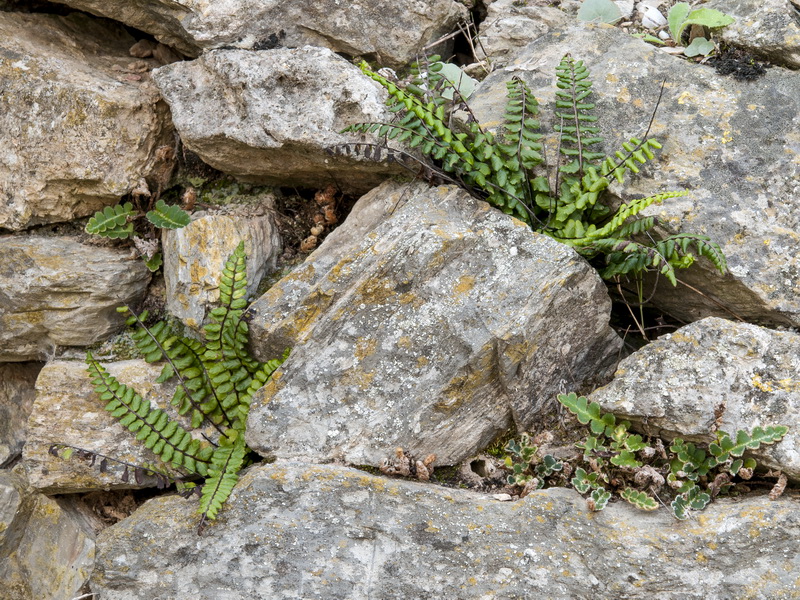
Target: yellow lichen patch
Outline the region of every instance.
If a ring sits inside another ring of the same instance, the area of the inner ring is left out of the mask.
[[[416,361],[417,367],[421,369],[427,366],[430,362],[430,360],[425,356],[419,356]]]
[[[397,346],[401,348],[406,350],[410,350],[412,346],[412,342],[410,337],[406,336],[401,336],[397,341]]]
[[[698,552],[696,555],[696,561],[702,563],[707,563],[708,559],[702,552]]]
[[[699,341],[695,338],[684,334],[679,332],[671,334],[670,340],[673,342],[682,343],[687,343],[692,345],[696,347],[699,346]]]
[[[775,390],[770,382],[764,382],[759,374],[754,374],[751,379],[751,384],[756,388],[764,392],[774,392]]]
[[[475,286],[476,280],[475,276],[467,275],[462,275],[458,280],[455,286],[454,291],[456,297],[464,295],[468,293]]]
[[[610,73],[606,75],[606,81],[610,83],[615,83],[619,81],[618,77],[615,75],[611,73]]]
[[[759,390],[766,392],[774,392],[778,391],[793,392],[800,390],[800,380],[790,378],[786,378],[779,380],[763,380],[760,374],[754,374],[751,380],[752,385]]]
[[[395,280],[387,278],[369,278],[356,291],[357,303],[359,299],[364,303],[370,305],[381,305],[386,304],[388,300],[396,296],[395,287]]]
[[[616,98],[618,102],[623,103],[629,103],[631,100],[631,94],[629,89],[625,86],[620,89],[620,90],[617,94]]]
[[[481,352],[481,356],[477,365],[466,372],[451,379],[447,387],[443,392],[441,398],[433,407],[435,411],[447,414],[454,412],[466,401],[473,397],[478,389],[484,389],[492,384],[496,367],[493,363],[493,353],[484,347]]]
[[[342,374],[340,381],[342,385],[349,386],[355,386],[362,390],[368,389],[371,385],[375,377],[375,372],[366,372],[359,369],[349,369]]]
[[[361,337],[357,339],[355,347],[354,355],[356,359],[361,360],[373,354],[377,348],[377,339],[372,338]]]

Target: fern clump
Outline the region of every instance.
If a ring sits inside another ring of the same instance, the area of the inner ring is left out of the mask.
[[[458,86],[431,67],[426,73],[416,64],[409,82],[392,81],[370,69],[366,61],[360,64],[361,71],[388,90],[387,106],[398,116],[392,123],[355,123],[343,131],[374,134],[383,139],[383,144],[348,144],[332,149],[337,152],[356,152],[375,159],[385,155],[405,162],[415,159],[415,154],[386,149],[389,140],[403,143],[426,158],[425,167],[528,224],[535,230],[571,246],[586,258],[605,257],[601,275],[608,279],[627,274],[639,278],[644,272],[656,270],[676,286],[675,270],[689,267],[700,256],[706,256],[721,273],[727,272],[726,260],[718,245],[704,235],[683,233],[655,241],[651,233],[658,223],[657,218],[639,216],[645,208],[689,192],[670,191],[631,201],[614,209],[604,194],[613,179],[622,182],[626,173],[639,174],[640,166],[653,159],[661,144],[653,138],[632,138],[611,155],[603,154],[592,95],[589,68],[567,54],[556,68],[555,134],[559,137],[559,165],[552,177],[546,170],[538,102],[522,79],[514,76],[507,84],[507,100],[503,124],[494,132],[479,126]],[[457,110],[467,111],[466,124],[455,123],[452,117]]]
[[[522,495],[546,485],[570,485],[581,494],[589,494],[587,502],[591,510],[598,511],[604,508],[613,494],[642,510],[654,510],[667,500],[674,516],[681,520],[688,518],[693,510],[702,510],[717,494],[729,492],[738,481],[750,481],[757,465],[753,458],[743,458],[744,452],[780,441],[789,430],[784,426],[755,427],[751,433],[739,430],[734,437],[723,431],[718,431],[716,441],[703,448],[678,438],[666,445],[659,439],[651,441],[629,431],[630,422],[618,420],[614,414],[602,412],[599,404],[572,393],[558,396],[558,401],[589,429],[589,435],[576,446],[584,452],[576,462],[560,461],[550,455],[539,456],[539,449],[523,433],[520,442],[511,439],[506,446],[506,466],[512,471],[508,476],[508,483],[522,488]]]
[[[207,520],[213,520],[236,484],[239,471],[248,464],[250,451],[243,438],[251,399],[286,357],[260,364],[247,353],[248,325],[245,317],[247,283],[245,274],[246,258],[242,241],[227,261],[220,280],[220,305],[211,311],[211,320],[204,328],[204,341],[178,335],[163,321],[146,327],[147,312],[137,315],[125,306],[117,310],[128,315],[127,323],[137,328],[132,336],[139,351],[148,363],[164,362],[158,382],[176,381],[176,388],[171,401],[179,414],[187,416],[194,430],[209,423],[218,433],[217,439],[196,437],[160,409],[154,408],[133,389],[119,382],[87,351],[87,370],[99,398],[106,403],[105,409],[161,460],[162,466],[147,465],[143,470],[182,484],[193,478],[204,478],[200,497],[201,530]],[[61,454],[72,455],[76,449],[80,457],[94,459],[95,453],[56,444],[50,450],[67,449]],[[106,469],[109,458],[103,454],[102,467]]]

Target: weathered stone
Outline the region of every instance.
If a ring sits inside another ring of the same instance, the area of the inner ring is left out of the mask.
[[[104,409],[105,402],[99,399],[82,362],[51,361],[40,372],[36,385],[37,394],[28,424],[28,440],[24,448],[21,465],[25,470],[32,486],[46,493],[68,493],[107,489],[127,489],[155,486],[155,477],[144,475],[141,485],[137,483],[131,470],[129,481],[122,481],[124,465],[109,461],[106,472],[99,469],[100,457],[93,465],[75,456],[67,460],[49,453],[51,444],[67,444],[95,452],[135,465],[159,464],[157,457]],[[147,364],[141,359],[104,364],[107,370],[121,382],[132,387],[153,405],[166,408],[174,388],[153,383],[162,370],[160,366]]]
[[[795,592],[800,559],[797,549],[800,520],[795,499],[783,498],[773,502],[762,496],[737,501],[719,500],[707,508],[697,522],[677,522],[668,511],[641,512],[624,502],[609,505],[602,513],[589,513],[585,500],[574,491],[558,488],[534,492],[520,502],[500,502],[473,492],[374,476],[344,467],[277,464],[252,469],[239,482],[217,521],[197,541],[197,503],[175,496],[154,498],[128,519],[98,534],[98,557],[90,588],[105,600],[130,600],[154,597],[242,600],[277,598],[380,599],[544,598],[570,600],[578,598],[620,598],[650,600],[729,598],[783,599]]]
[[[294,347],[289,359],[253,400],[246,433],[249,446],[264,454],[314,461],[340,459],[353,464],[377,465],[399,445],[420,459],[436,453],[436,464],[455,464],[475,453],[514,423],[520,431],[528,428],[553,402],[558,390],[596,375],[616,356],[620,340],[608,325],[610,305],[606,290],[595,271],[569,247],[531,231],[527,226],[452,187],[387,184],[360,200],[396,208],[389,218],[369,232],[341,260],[329,260],[324,247],[254,304],[253,347],[260,358],[279,355],[285,346]],[[296,298],[292,312],[284,312],[288,297]]]
[[[210,165],[246,181],[322,188],[333,180],[345,190],[364,192],[381,182],[387,174],[401,172],[400,167],[363,159],[328,155],[326,148],[359,139],[354,135],[338,133],[346,126],[361,121],[384,121],[390,118],[384,103],[385,94],[378,84],[366,78],[357,67],[324,48],[305,47],[291,50],[282,49],[263,51],[223,50],[210,52],[195,61],[176,63],[156,70],[154,78],[172,109],[175,124],[185,145]]]
[[[15,230],[38,224],[65,221],[90,214],[116,202],[156,168],[155,149],[164,144],[174,144],[168,110],[146,73],[131,76],[122,69],[132,60],[127,51],[135,41],[123,28],[77,13],[64,17],[49,15],[0,12],[0,79],[3,83],[3,94],[0,103],[0,227]]]
[[[598,402],[604,410],[640,423],[640,427],[669,439],[676,437],[709,443],[716,440],[715,427],[734,436],[739,429],[751,432],[755,426],[786,425],[790,430],[780,443],[753,450],[752,454],[761,464],[781,470],[792,478],[800,479],[800,334],[775,331],[748,324],[731,322],[716,318],[706,318],[660,338],[622,361],[613,382],[591,394],[590,399]]]
[[[7,470],[0,470],[0,571],[0,600],[62,600],[75,598],[88,580],[93,568],[95,555],[94,533],[88,521],[69,505],[37,493],[29,487],[23,476]]]
[[[40,359],[52,353],[55,345],[86,346],[109,337],[124,326],[124,321],[115,309],[122,304],[136,304],[142,299],[151,275],[142,261],[116,250],[85,245],[70,238],[0,235],[0,361],[23,361]]]
[[[31,411],[34,399],[34,385],[39,371],[42,367],[42,363],[29,363],[25,364],[0,364],[0,467],[6,466],[17,458],[21,453],[26,437],[26,422]]]
[[[165,230],[163,236],[164,272],[168,311],[190,327],[197,329],[205,322],[207,313],[219,299],[219,285],[223,267],[240,241],[244,240],[247,257],[247,268],[248,294],[253,295],[263,276],[276,268],[277,255],[281,252],[281,239],[271,215],[257,216],[247,216],[207,215],[192,221],[188,226],[175,230]]]
[[[800,69],[800,3],[793,0],[710,0],[704,7],[717,9],[726,13],[735,19],[733,23],[718,30],[718,35],[724,42],[747,50],[759,58],[793,69]]]
[[[687,322],[709,315],[728,317],[731,312],[747,320],[800,325],[800,211],[794,199],[800,192],[800,74],[773,67],[758,81],[741,82],[716,74],[712,69],[671,56],[612,27],[580,24],[544,35],[525,48],[509,66],[489,76],[471,97],[471,107],[479,119],[491,127],[500,124],[506,100],[506,82],[513,74],[524,79],[542,104],[543,130],[549,131],[553,117],[554,69],[568,51],[592,69],[593,97],[606,152],[612,153],[632,136],[643,136],[657,100],[661,81],[666,78],[665,89],[649,135],[664,144],[656,160],[624,185],[611,188],[627,200],[675,189],[689,188],[691,195],[648,208],[648,214],[657,214],[669,229],[705,234],[720,244],[727,257],[731,274],[723,278],[704,260],[679,274],[679,278],[700,291],[704,296],[681,285],[674,289],[662,277],[652,302]],[[554,144],[548,156],[555,156]]]
[[[310,3],[305,0],[214,0],[200,3],[194,0],[57,0],[76,8],[112,18],[152,34],[161,41],[195,57],[204,50],[233,47],[250,50],[259,50],[310,45],[328,48],[338,53],[374,58],[387,66],[402,66],[423,52],[423,47],[452,31],[457,22],[467,17],[466,7],[452,0],[433,0],[423,3],[416,0],[394,0],[390,1],[354,0],[344,3],[339,0],[316,0]]]
[[[520,3],[516,0],[495,0],[488,8],[487,16],[484,20],[480,30],[480,44],[476,45],[477,58],[481,59],[488,58],[492,67],[497,68],[504,66],[520,51],[532,41],[548,32],[551,28],[565,26],[572,18],[557,8],[537,2],[536,4]]]

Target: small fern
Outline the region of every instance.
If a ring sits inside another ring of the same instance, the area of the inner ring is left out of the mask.
[[[85,228],[86,232],[92,234],[115,239],[124,239],[133,236],[133,223],[128,220],[134,216],[133,203],[128,202],[113,207],[107,206],[101,211],[96,212],[94,216],[89,219]]]
[[[248,328],[244,313],[246,306],[246,257],[242,241],[227,260],[219,284],[221,305],[211,311],[211,321],[204,328],[205,342],[175,334],[164,320],[146,327],[147,312],[137,315],[127,307],[117,309],[128,315],[127,324],[137,327],[132,336],[139,351],[147,362],[164,362],[158,383],[176,380],[177,385],[171,401],[180,415],[188,415],[193,429],[208,423],[220,434],[215,442],[195,437],[160,409],[155,409],[133,389],[119,382],[88,352],[86,360],[95,391],[106,404],[105,409],[133,434],[165,464],[178,471],[179,475],[169,474],[169,470],[147,466],[147,470],[176,481],[182,481],[191,475],[205,478],[200,498],[201,532],[207,520],[214,520],[238,479],[238,472],[248,464],[250,451],[244,443],[244,432],[251,399],[288,355],[261,364],[247,354]],[[91,451],[78,449],[82,456],[92,455]],[[55,444],[51,450],[65,446]]]
[[[689,193],[685,191],[667,192],[625,203],[614,211],[603,197],[612,179],[622,182],[626,173],[638,174],[639,166],[655,158],[654,150],[662,148],[658,140],[633,138],[622,144],[621,149],[608,156],[598,150],[602,142],[590,99],[592,85],[588,68],[567,54],[556,69],[555,131],[559,138],[559,153],[567,161],[558,168],[551,186],[548,173],[539,171],[544,161],[538,102],[522,79],[514,76],[507,84],[507,100],[503,123],[496,134],[479,126],[456,85],[439,74],[441,63],[435,63],[427,71],[417,64],[412,69],[412,78],[405,83],[390,81],[361,61],[360,70],[388,90],[388,109],[398,116],[392,123],[355,123],[342,131],[373,134],[387,141],[401,142],[427,158],[426,165],[431,172],[439,171],[445,179],[459,184],[474,195],[529,224],[533,229],[571,246],[588,259],[603,256],[606,264],[599,271],[606,279],[627,275],[639,279],[644,272],[656,270],[676,286],[675,270],[690,267],[698,256],[706,256],[723,275],[728,268],[720,247],[702,235],[680,234],[656,241],[649,234],[659,224],[656,217],[642,217],[638,214],[650,205]],[[362,143],[332,147],[331,152],[362,154],[374,158],[399,155],[397,150],[377,151],[374,144]],[[465,110],[469,117],[463,126],[454,125],[451,116],[456,110]],[[414,155],[405,153],[403,161]]]
[[[734,438],[722,431],[717,432],[717,441],[704,448],[677,438],[668,446],[672,454],[668,456],[663,450],[664,445],[659,439],[652,445],[645,441],[641,435],[629,433],[630,423],[619,420],[611,413],[603,413],[597,402],[590,402],[584,397],[572,393],[558,396],[558,401],[575,416],[580,423],[589,427],[590,435],[577,446],[583,450],[583,462],[589,467],[588,471],[580,466],[575,468],[572,486],[580,493],[585,494],[592,490],[592,495],[587,501],[591,510],[601,510],[598,500],[605,496],[605,485],[614,484],[620,498],[643,510],[654,510],[660,505],[654,496],[665,484],[675,495],[670,505],[675,517],[682,520],[688,518],[691,510],[702,510],[716,494],[727,491],[731,486],[732,477],[749,479],[757,465],[753,458],[741,459],[745,451],[757,449],[763,444],[772,444],[781,440],[789,430],[784,426],[755,427],[751,435],[740,429]]]
[[[157,227],[164,229],[176,229],[181,228],[189,224],[190,220],[190,216],[178,206],[172,205],[168,205],[161,198],[156,202],[155,209],[146,213],[146,218]]]
[[[131,202],[126,202],[113,207],[106,207],[101,211],[96,212],[88,221],[84,231],[88,233],[112,239],[122,239],[133,238],[133,242],[149,270],[154,273],[163,263],[162,255],[159,250],[159,242],[153,231],[153,227],[164,229],[177,229],[188,225],[191,219],[189,214],[178,206],[170,205],[159,199],[156,203],[154,208],[144,214],[147,221],[151,224],[149,234],[141,231],[142,227],[137,231],[135,227],[135,222],[140,219],[144,211],[135,209]]]

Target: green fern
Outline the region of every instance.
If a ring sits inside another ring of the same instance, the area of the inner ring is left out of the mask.
[[[227,260],[219,284],[221,305],[212,311],[209,324],[204,328],[205,342],[176,334],[164,320],[147,327],[148,312],[137,315],[124,306],[119,311],[128,314],[127,324],[137,327],[132,336],[139,351],[147,362],[165,362],[157,382],[162,383],[174,379],[177,384],[171,401],[180,415],[189,415],[192,429],[209,422],[219,433],[216,443],[197,439],[160,409],[154,409],[133,389],[119,382],[87,352],[88,371],[100,399],[106,402],[105,409],[165,463],[186,474],[205,478],[200,500],[201,530],[207,520],[213,520],[233,489],[241,469],[248,461],[249,450],[244,441],[245,425],[252,397],[259,390],[288,355],[261,364],[247,354],[248,326],[244,314],[246,307],[246,257],[242,241]],[[94,456],[90,451],[80,450],[82,456]],[[170,476],[174,480],[183,480],[185,475]],[[163,469],[154,468],[160,475],[165,476]]]
[[[781,440],[789,430],[784,426],[755,427],[752,434],[739,430],[734,438],[721,430],[717,435],[717,441],[704,448],[676,437],[669,446],[670,455],[666,454],[661,440],[652,446],[640,435],[630,433],[630,422],[620,421],[611,413],[603,413],[597,402],[591,402],[585,397],[572,393],[558,395],[558,401],[574,415],[581,424],[588,426],[590,433],[582,443],[576,445],[584,451],[582,461],[589,469],[576,465],[571,484],[581,494],[592,493],[587,502],[591,510],[601,510],[607,501],[604,484],[613,483],[620,498],[643,510],[655,510],[660,504],[649,492],[666,484],[669,490],[662,492],[675,494],[670,506],[676,519],[687,519],[691,510],[702,510],[717,493],[726,491],[730,486],[731,476],[748,479],[757,465],[753,458],[741,459],[745,451],[758,449],[762,444],[772,444]],[[519,447],[513,439],[507,447]],[[518,483],[509,477],[510,484]],[[710,493],[706,492],[701,486],[706,486]],[[648,490],[638,489],[648,485]],[[636,483],[634,487],[624,483]]]
[[[133,223],[128,220],[134,216],[133,204],[129,202],[112,207],[108,206],[101,211],[96,212],[89,220],[85,228],[86,232],[92,234],[115,239],[124,239],[132,236],[134,232]]]
[[[105,409],[131,432],[136,434],[136,438],[157,455],[163,462],[201,476],[205,476],[211,464],[212,446],[206,442],[192,438],[191,434],[169,418],[163,410],[151,408],[150,404],[131,388],[120,383],[112,376],[94,358],[91,353],[87,352],[88,371],[100,399],[107,402]]]
[[[190,220],[190,216],[178,206],[172,205],[167,205],[164,201],[159,199],[156,203],[154,210],[150,211],[146,213],[146,218],[157,227],[164,229],[176,229],[181,228],[189,224]]]
[[[610,156],[597,150],[603,142],[597,126],[588,67],[566,54],[556,69],[555,131],[559,138],[559,153],[568,160],[558,168],[551,187],[547,173],[538,172],[544,161],[538,115],[540,106],[526,84],[516,76],[507,83],[507,102],[503,123],[496,134],[480,127],[457,88],[432,66],[425,77],[425,69],[415,63],[410,83],[394,82],[371,70],[366,61],[360,64],[361,71],[388,90],[387,106],[398,117],[391,123],[355,123],[342,131],[374,134],[386,141],[403,142],[429,159],[428,168],[441,173],[499,209],[528,223],[532,228],[571,246],[588,259],[603,255],[606,265],[599,272],[606,279],[627,275],[639,278],[645,271],[658,271],[676,286],[675,269],[687,268],[700,256],[706,256],[722,274],[728,269],[720,247],[702,235],[680,234],[661,240],[652,240],[649,233],[659,224],[656,217],[640,217],[639,213],[652,204],[689,193],[685,191],[666,192],[626,203],[614,211],[603,195],[613,179],[622,182],[626,173],[639,174],[640,166],[655,158],[654,150],[662,148],[658,140],[631,138]],[[378,159],[381,155],[373,144],[353,144],[331,150],[361,153]],[[467,123],[455,127],[450,115],[457,109],[467,110]]]
[[[238,480],[238,474],[245,462],[245,458],[249,450],[245,444],[243,435],[239,435],[230,445],[221,445],[214,452],[211,458],[211,463],[203,486],[199,509],[201,516],[200,526],[202,529],[206,520],[214,520],[218,512],[231,493]]]

